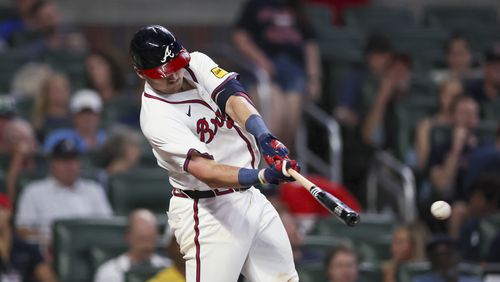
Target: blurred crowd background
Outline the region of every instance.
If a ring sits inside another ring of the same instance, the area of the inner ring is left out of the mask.
[[[495,1],[338,0],[166,1],[100,1],[2,0],[0,10],[0,281],[184,281],[182,257],[165,221],[171,190],[167,172],[158,168],[150,148],[139,130],[139,112],[143,83],[135,74],[128,55],[128,42],[138,28],[147,24],[162,24],[175,33],[188,51],[202,51],[214,59],[222,68],[237,72],[274,133],[289,147],[311,180],[362,213],[360,224],[349,228],[328,213],[294,182],[276,187],[261,187],[280,214],[292,245],[301,282],[402,281],[500,281],[500,38],[499,3]],[[447,201],[452,207],[451,217],[439,221],[430,214],[430,205],[437,200]]]

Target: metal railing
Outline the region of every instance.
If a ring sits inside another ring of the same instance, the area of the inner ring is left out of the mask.
[[[313,168],[321,174],[338,183],[342,183],[342,142],[341,138],[340,127],[335,119],[313,103],[307,103],[303,109],[303,116],[296,138],[298,159],[302,165],[302,170],[305,174],[309,170],[309,166]],[[309,133],[308,127],[304,123],[304,116],[310,117],[315,122],[321,125],[326,129],[328,136],[328,149],[329,163],[325,161],[308,147],[307,137]],[[269,112],[272,111],[270,102],[271,90],[270,79],[264,71],[255,69],[254,74],[257,80],[257,91],[260,103],[260,112],[265,119],[269,117]]]
[[[381,151],[376,153],[367,178],[367,212],[377,212],[377,208],[379,188],[383,189],[387,192],[395,196],[397,200],[398,212],[404,222],[409,223],[416,219],[417,214],[416,201],[416,187],[414,174],[410,168],[402,163],[389,153],[384,151]]]
[[[307,173],[309,166],[313,168],[321,174],[338,183],[342,183],[342,142],[340,130],[340,126],[335,119],[313,103],[307,103],[303,109],[303,118],[297,136],[297,149],[298,157],[302,164],[304,173]],[[326,129],[328,137],[328,149],[329,163],[324,160],[309,148],[307,140],[309,133],[309,129],[304,121],[306,116]]]

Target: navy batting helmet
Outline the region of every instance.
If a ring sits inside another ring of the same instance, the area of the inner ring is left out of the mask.
[[[157,25],[152,25],[141,28],[133,37],[130,44],[130,53],[136,70],[141,74],[153,79],[159,79],[164,78],[168,75],[188,65],[190,60],[190,55],[176,39],[172,33],[164,27]]]

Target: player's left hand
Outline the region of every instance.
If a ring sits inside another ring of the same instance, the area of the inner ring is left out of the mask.
[[[264,169],[259,173],[259,177],[263,183],[262,184],[268,183],[273,184],[278,184],[286,182],[292,182],[296,180],[287,173],[288,169],[292,168],[297,171],[300,171],[300,167],[295,160],[285,160],[283,161],[276,161],[275,163],[271,164],[269,168]]]
[[[261,152],[267,164],[270,165],[279,160],[282,161],[290,158],[288,157],[289,151],[285,145],[278,140],[271,134],[266,134],[258,138],[258,140],[261,150]]]

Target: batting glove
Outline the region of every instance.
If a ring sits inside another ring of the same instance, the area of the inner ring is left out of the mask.
[[[296,181],[288,174],[287,170],[291,168],[298,169],[300,172],[300,168],[296,162],[296,161],[283,160],[285,161],[278,161],[271,164],[269,168],[263,169],[258,173],[259,181],[263,184],[269,183],[272,184],[279,184],[285,182],[291,182]]]
[[[286,147],[286,146],[276,139],[273,135],[269,134],[264,134],[258,138],[258,140],[261,150],[263,156],[268,165],[270,165],[279,160],[282,161],[288,159],[289,150]]]

